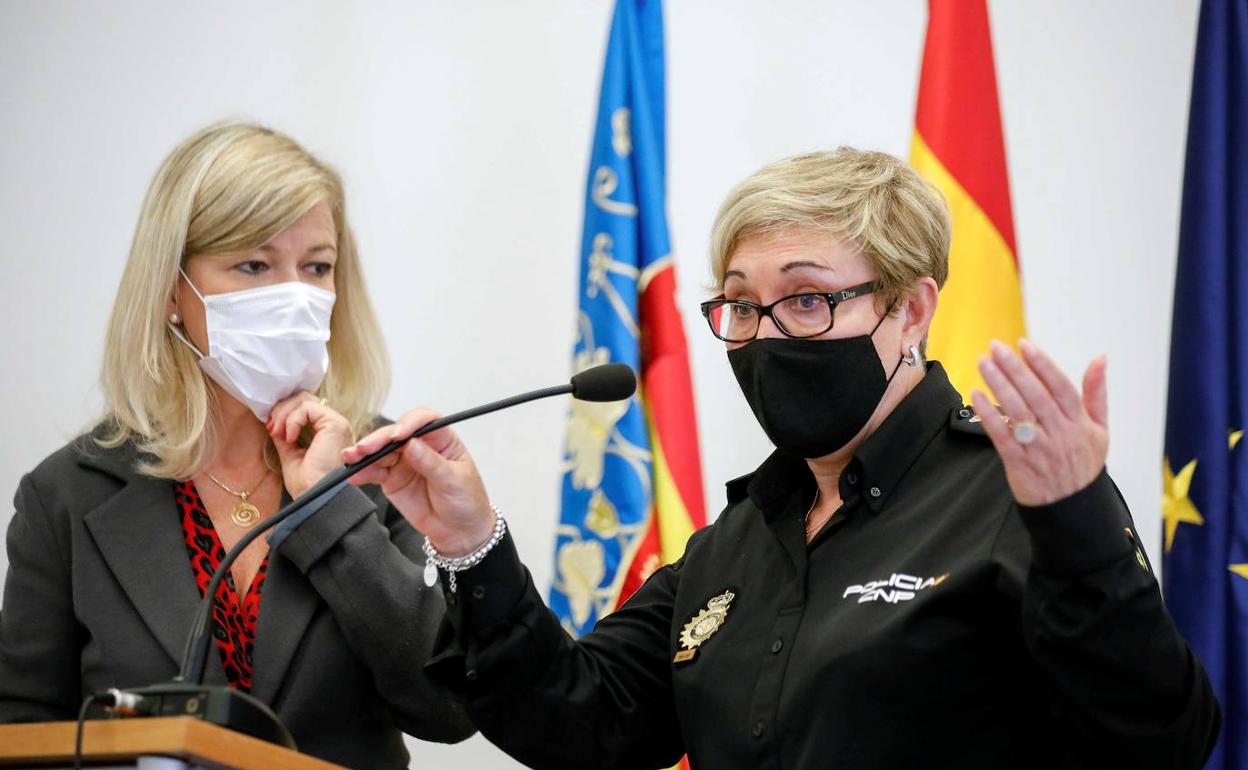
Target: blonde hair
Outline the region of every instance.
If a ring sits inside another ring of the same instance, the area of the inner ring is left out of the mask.
[[[317,393],[350,421],[358,436],[370,429],[388,389],[389,367],[379,326],[369,301],[353,235],[347,220],[342,182],[338,174],[284,135],[259,125],[228,121],[206,127],[178,145],[159,168],[144,199],[127,262],[108,323],[101,378],[106,404],[104,427],[96,442],[109,447],[133,442],[142,454],[137,470],[159,478],[186,479],[201,471],[213,452],[212,393],[193,353],[170,331],[166,315],[180,267],[193,255],[243,252],[261,246],[323,201],[330,205],[337,232],[337,260],[334,268],[336,300],[332,315],[328,371]],[[265,458],[274,456],[270,445]]]
[[[880,284],[874,296],[878,307],[891,308],[910,291],[917,279],[930,275],[942,287],[947,277],[951,227],[947,207],[940,191],[920,177],[911,167],[891,155],[842,147],[833,152],[816,152],[795,156],[764,166],[732,190],[718,212],[712,231],[712,270],[716,291],[722,291],[728,263],[738,243],[748,236],[796,227],[833,233],[860,251]]]

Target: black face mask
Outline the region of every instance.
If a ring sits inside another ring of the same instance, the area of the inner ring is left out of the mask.
[[[777,448],[805,458],[822,457],[843,447],[863,428],[879,403],[901,363],[886,377],[872,339],[872,334],[848,338],[821,340],[778,338],[758,339],[728,352],[729,361],[747,401],[766,434]]]

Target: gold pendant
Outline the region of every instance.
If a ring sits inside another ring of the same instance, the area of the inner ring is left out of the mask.
[[[237,526],[248,528],[254,525],[260,521],[261,517],[259,509],[245,500],[243,500],[236,505],[231,513],[231,519]]]
[[[725,621],[730,606],[735,596],[731,591],[726,591],[709,600],[706,608],[700,611],[684,626],[680,635],[681,648],[674,657],[673,662],[678,663],[686,662],[694,658],[700,645],[717,632]]]

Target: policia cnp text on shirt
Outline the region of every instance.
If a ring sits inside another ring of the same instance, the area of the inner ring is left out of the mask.
[[[451,430],[434,431],[355,480],[381,484],[388,499],[428,538],[442,575],[450,613],[426,672],[461,696],[479,730],[510,754],[533,767],[665,768],[687,752],[694,768],[1196,768],[1213,748],[1221,716],[1206,674],[1169,619],[1124,503],[1104,470],[1107,446],[1105,361],[1095,361],[1077,389],[1039,347],[993,345],[979,367],[1001,408],[977,391],[966,409],[938,363],[922,361],[921,349],[948,269],[949,221],[942,199],[907,166],[888,155],[844,149],[792,158],[761,169],[731,192],[714,225],[712,269],[724,295],[702,306],[749,403],[777,450],[754,474],[728,483],[728,506],[714,524],[693,535],[681,560],[658,570],[626,604],[578,642],[569,638],[542,602],[495,513],[467,450]],[[350,463],[432,419],[420,408],[343,452]]]

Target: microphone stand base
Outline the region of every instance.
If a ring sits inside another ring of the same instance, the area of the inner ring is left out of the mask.
[[[229,729],[294,750],[296,746],[294,739],[274,712],[264,703],[251,695],[228,687],[193,685],[177,681],[145,687],[128,689],[124,692],[140,696],[142,700],[137,709],[137,716],[160,717],[192,716],[212,724]]]

